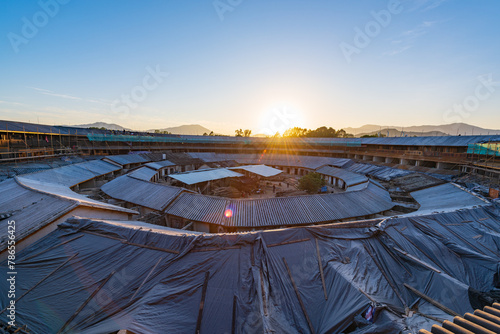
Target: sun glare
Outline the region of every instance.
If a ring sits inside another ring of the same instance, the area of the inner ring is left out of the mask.
[[[269,135],[273,135],[277,133],[281,135],[289,128],[298,127],[304,127],[304,120],[303,113],[296,108],[290,106],[285,104],[280,104],[282,105],[277,105],[264,110],[261,114],[258,133]]]

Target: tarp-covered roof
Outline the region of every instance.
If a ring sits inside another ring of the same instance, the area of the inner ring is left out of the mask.
[[[283,172],[282,171],[278,169],[274,168],[264,165],[245,165],[241,166],[229,167],[229,169],[234,170],[242,170],[265,177],[271,177],[279,174]]]
[[[382,212],[390,209],[394,206],[387,191],[368,182],[362,190],[335,194],[311,195],[257,199],[233,199],[189,193],[182,194],[166,209],[168,214],[185,218],[189,220],[204,222],[232,227],[265,228],[263,227],[298,225],[326,222],[348,218],[359,217]],[[229,217],[226,210],[231,210]]]
[[[448,211],[471,207],[477,205],[487,205],[487,202],[451,183],[444,184],[416,191],[410,193],[413,198],[420,204],[420,208],[415,212],[411,213],[411,215],[430,213],[434,211]]]
[[[388,181],[394,178],[403,176],[408,175],[415,172],[411,171],[395,168],[384,166],[380,166],[372,164],[366,163],[355,163],[346,167],[346,170],[356,173],[370,176],[375,177],[382,180]]]
[[[171,174],[168,176],[179,181],[185,184],[190,185],[210,181],[228,178],[241,177],[245,175],[230,170],[226,168],[217,168],[215,169],[205,169],[192,171],[183,173]]]
[[[367,177],[361,174],[354,173],[344,169],[327,166],[325,166],[315,171],[323,175],[332,176],[341,180],[344,181],[347,187],[358,184],[363,183],[368,181]]]
[[[38,333],[72,332],[109,333],[124,329],[137,333],[245,333],[249,332],[300,333],[343,333],[349,326],[358,333],[413,333],[454,316],[426,301],[431,299],[455,313],[462,314],[484,306],[498,282],[500,243],[500,213],[498,207],[482,207],[474,209],[417,217],[380,220],[239,234],[193,235],[138,226],[134,227],[126,223],[71,219],[43,239],[17,255],[16,269],[19,279],[16,283],[16,323]],[[375,307],[373,323],[362,319],[369,306]],[[10,300],[5,293],[0,295],[0,309],[6,308]],[[8,281],[4,279],[0,281],[0,291],[9,291]],[[7,312],[2,312],[0,321],[7,323]],[[424,294],[428,299],[420,298],[413,290]]]
[[[164,185],[137,179],[126,175],[117,178],[105,184],[101,188],[102,191],[111,197],[117,199],[149,208],[160,211],[162,211],[182,192],[187,190],[182,188]]]

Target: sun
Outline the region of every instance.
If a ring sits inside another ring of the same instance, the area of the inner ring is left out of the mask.
[[[287,104],[279,104],[268,108],[261,113],[259,124],[259,129],[258,133],[266,134],[271,136],[277,133],[281,135],[288,129],[295,127],[304,127],[304,117],[302,112],[298,109]]]

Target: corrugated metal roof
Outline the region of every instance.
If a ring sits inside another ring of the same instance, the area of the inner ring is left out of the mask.
[[[166,152],[165,155],[166,159],[179,166],[192,165],[199,165],[203,164],[203,161],[199,159],[193,157],[187,153],[178,153]]]
[[[164,160],[162,161],[146,163],[145,166],[149,167],[153,169],[158,170],[167,167],[174,166],[176,165],[172,162],[168,160]]]
[[[274,168],[264,165],[247,165],[243,166],[230,167],[227,169],[236,170],[245,170],[251,173],[252,173],[265,177],[269,177],[277,175],[281,173],[282,173],[282,171],[278,169]]]
[[[352,172],[360,174],[367,175],[383,180],[388,181],[394,178],[407,175],[415,172],[411,171],[405,170],[384,166],[379,166],[371,164],[363,163],[355,163],[345,168],[345,169]]]
[[[359,183],[361,184],[352,185],[354,186],[350,186],[344,191],[348,192],[357,191],[364,189],[366,187],[366,183]]]
[[[83,195],[74,192],[67,187],[59,184],[43,182],[38,181],[25,178],[24,176],[20,176],[15,178],[20,185],[32,190],[35,191],[51,195],[56,196],[62,199],[69,200],[76,202],[81,205],[96,208],[109,210],[123,212],[131,214],[137,214],[137,212],[133,210],[128,209],[118,206],[106,203],[91,199]]]
[[[227,154],[207,152],[191,152],[190,155],[206,162],[228,161],[233,160],[241,164],[264,164],[270,166],[278,166],[301,167],[311,169],[315,169],[327,165],[341,167],[352,160],[349,159],[324,157],[276,154],[268,155],[270,154]]]
[[[206,169],[182,173],[172,174],[168,176],[185,184],[191,185],[203,182],[221,179],[235,177],[241,177],[245,175],[229,170],[225,168],[220,168],[218,169]]]
[[[55,183],[70,187],[71,187],[99,176],[104,175],[118,170],[121,168],[107,162],[98,160],[91,161],[73,164],[29,174],[23,174],[23,177],[29,179],[49,183]]]
[[[376,145],[399,146],[466,146],[472,143],[485,143],[491,141],[500,141],[500,135],[479,135],[477,136],[433,136],[411,137],[384,137],[362,138],[289,138],[288,141],[293,142],[300,142],[304,144],[317,145],[329,145],[333,146],[338,145],[344,146],[353,145]]]
[[[175,135],[136,133],[143,136],[133,135],[128,135],[122,136],[120,131],[115,131],[91,129],[78,128],[67,126],[54,126],[21,122],[7,121],[0,121],[0,131],[16,131],[37,132],[51,134],[72,134],[87,135],[90,140],[125,141],[138,140],[152,142],[200,143],[218,144],[217,143],[245,144],[266,143],[275,139],[248,137],[212,136]],[[391,137],[369,138],[288,138],[280,139],[281,141],[295,145],[300,144],[313,146],[317,145],[328,146],[390,145],[393,146],[467,146],[468,144],[500,141],[500,135],[480,135],[478,136],[437,136],[415,137]]]
[[[29,190],[21,186],[13,178],[0,183],[0,209],[3,213],[8,212],[13,214],[8,219],[0,220],[0,226],[4,232],[0,234],[0,251],[3,251],[7,246],[7,224],[8,220],[16,220],[16,238],[18,241],[24,238],[78,206],[78,204],[72,201],[59,198],[42,193]]]
[[[59,135],[60,134],[71,134],[86,135],[90,133],[104,133],[108,132],[104,130],[90,129],[62,126],[54,126],[22,122],[6,121],[0,121],[0,131],[7,131],[26,132],[39,133]]]
[[[312,195],[263,199],[230,199],[218,197],[184,193],[170,205],[166,212],[172,215],[181,217],[191,220],[228,226],[247,227],[286,226],[319,223],[354,217],[360,217],[377,213],[388,210],[394,206],[388,192],[369,182],[363,190],[336,194]],[[232,217],[226,217],[224,213],[228,209],[232,210]]]
[[[121,168],[105,161],[101,160],[94,160],[90,161],[76,164],[74,164],[67,167],[70,167],[72,166],[81,168],[92,172],[97,176],[105,175],[110,173],[113,172],[120,170]]]
[[[7,229],[6,225],[8,220],[16,220],[16,237],[18,241],[30,235],[36,231],[74,209],[80,206],[85,206],[102,209],[136,214],[138,212],[109,204],[96,201],[75,193],[68,188],[60,185],[43,183],[20,177],[7,180],[0,183],[0,210],[4,213],[11,213],[12,215],[8,219],[0,220],[0,227]],[[2,233],[0,237],[0,251],[6,248],[7,233]]]
[[[117,178],[105,184],[101,188],[101,190],[111,197],[131,203],[150,208],[155,210],[162,211],[182,192],[187,190],[182,188],[163,185],[136,179],[125,175]]]
[[[419,210],[410,214],[411,215],[424,214],[431,213],[435,211],[445,211],[456,210],[474,206],[477,205],[487,205],[490,204],[451,183],[444,184],[416,191],[410,193],[413,198],[420,204]]]
[[[141,167],[127,174],[131,177],[142,180],[149,181],[156,175],[157,175],[157,171],[148,167]]]
[[[364,175],[351,172],[344,169],[327,166],[325,166],[315,171],[323,175],[332,176],[341,180],[344,181],[347,187],[361,183],[368,182],[368,178]]]
[[[116,155],[106,156],[105,158],[110,160],[122,166],[130,164],[151,162],[151,159],[146,158],[139,154],[124,154],[122,155]]]

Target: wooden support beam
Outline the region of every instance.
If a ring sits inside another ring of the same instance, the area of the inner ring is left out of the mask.
[[[80,253],[75,253],[75,254],[61,264],[46,276],[23,294],[18,298],[16,299],[16,303],[27,294],[43,282],[53,274],[65,265]],[[4,309],[0,311],[0,314],[4,312],[7,308],[6,306]]]
[[[394,250],[410,259],[419,264],[437,273],[441,273],[441,271],[435,268],[421,260],[412,255],[407,252],[400,249],[396,247],[393,247]]]
[[[210,272],[206,271],[205,276],[204,282],[202,288],[202,294],[200,302],[198,315],[195,333],[198,334],[200,333],[202,319],[204,306],[209,277],[210,276]]]
[[[47,249],[25,258],[20,260],[21,264],[22,263],[30,259],[40,255],[49,251],[60,246],[61,245],[68,243],[77,239],[78,239],[84,235],[82,234],[67,240],[58,244]]]
[[[363,245],[365,249],[372,259],[382,274],[393,290],[401,302],[404,307],[406,312],[408,312],[409,308],[394,284],[390,279],[387,274],[369,249],[364,243]]]
[[[268,312],[266,298],[264,284],[263,272],[262,269],[259,269],[260,273],[260,278],[261,292],[261,296],[263,305],[264,315],[267,316],[268,314]]]
[[[232,334],[235,334],[236,332],[236,313],[237,301],[237,297],[235,294],[233,297],[232,318],[231,331]]]
[[[308,315],[301,297],[288,265],[286,260],[283,256],[283,261],[287,269],[287,271],[299,302],[310,329],[313,334],[315,333],[314,326],[313,328],[312,323]]]
[[[57,333],[58,334],[63,332],[66,327],[70,324],[83,309],[93,298],[109,280],[115,273],[114,269],[104,280],[92,293],[84,302],[74,313],[65,323]]]
[[[316,249],[317,253],[318,262],[320,274],[321,279],[322,283],[325,300],[328,300],[328,296],[327,294],[325,281],[324,276],[323,267],[320,253],[319,246],[317,238],[315,238]]]
[[[129,302],[133,300],[133,299],[137,294],[142,287],[148,279],[158,265],[163,259],[163,257],[161,257],[156,263],[145,278],[141,283],[140,285],[135,292],[131,297],[129,300]]]
[[[421,292],[416,289],[405,283],[404,282],[404,286],[412,292],[423,299],[445,312],[453,316],[460,316],[459,314],[443,305]]]
[[[308,241],[311,239],[307,238],[304,238],[306,239],[301,239],[288,241],[272,244],[268,244],[267,246],[268,248],[278,246],[286,245],[296,243]]]

